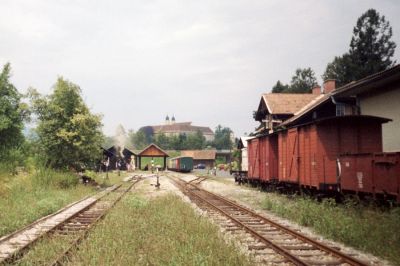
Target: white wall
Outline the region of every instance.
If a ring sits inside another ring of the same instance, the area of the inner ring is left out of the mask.
[[[385,91],[381,93],[369,96],[360,97],[360,102],[361,114],[366,115],[370,115],[388,118],[392,119],[393,121],[383,124],[382,128],[383,144],[383,151],[387,152],[394,151],[400,151],[400,87],[397,87],[389,91]]]

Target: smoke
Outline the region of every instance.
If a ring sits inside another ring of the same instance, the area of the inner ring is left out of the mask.
[[[123,126],[121,124],[117,126],[116,131],[114,138],[114,139],[116,143],[117,148],[119,148],[119,150],[121,157],[123,157],[122,152],[128,141],[128,137],[126,132]]]

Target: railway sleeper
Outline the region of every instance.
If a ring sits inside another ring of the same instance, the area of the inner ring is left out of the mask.
[[[286,250],[296,250],[301,251],[299,250],[303,251],[308,250],[308,251],[313,250],[320,250],[318,249],[317,248],[313,246],[303,245],[281,245],[280,247]]]
[[[306,263],[312,265],[324,265],[329,266],[340,265],[344,263],[343,260],[340,259],[336,260],[312,260],[306,259],[308,260],[302,260]]]

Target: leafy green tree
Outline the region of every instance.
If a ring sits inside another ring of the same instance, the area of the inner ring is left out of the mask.
[[[285,85],[283,84],[278,80],[276,84],[274,85],[272,89],[272,93],[281,93],[289,90],[289,85],[285,84]]]
[[[145,148],[148,144],[146,137],[146,135],[144,131],[140,129],[136,133],[132,132],[131,132],[129,136],[130,136],[130,140],[133,145],[135,149],[141,149]]]
[[[213,142],[213,146],[217,149],[231,149],[233,145],[231,138],[232,130],[228,127],[223,127],[220,125],[218,125],[215,130],[215,137]]]
[[[296,69],[295,74],[292,78],[290,85],[286,85],[282,84],[278,79],[278,81],[274,86],[272,89],[272,93],[310,93],[312,89],[312,88],[317,82],[314,72],[311,68],[305,68],[303,69],[300,68]]]
[[[302,69],[298,68],[297,70],[296,68],[295,74],[292,78],[290,86],[287,92],[294,93],[310,93],[312,89],[312,88],[317,82],[314,71],[310,68],[306,68]]]
[[[159,146],[160,148],[165,149],[170,149],[170,141],[168,137],[163,133],[159,133],[161,134],[157,134],[154,139],[155,139],[155,144]]]
[[[392,29],[388,21],[374,9],[370,9],[358,18],[356,25],[353,29],[353,35],[350,44],[349,52],[339,57],[335,57],[333,61],[328,64],[325,72],[322,77],[325,79],[336,79],[339,87],[353,81],[361,79],[367,76],[387,69],[393,66],[396,62],[391,60],[395,52],[396,44],[391,40],[392,34]]]
[[[70,167],[78,169],[94,164],[101,155],[100,147],[103,141],[103,135],[101,129],[101,116],[96,114],[92,114],[84,102],[81,96],[81,91],[78,86],[60,77],[57,81],[53,88],[53,93],[48,96],[42,96],[32,89],[30,92],[33,107],[38,119],[37,131],[40,144],[43,150],[46,162],[51,167],[60,169]]]
[[[325,72],[322,76],[323,80],[334,79],[336,80],[336,86],[340,87],[350,82],[353,78],[352,73],[353,75],[352,69],[354,69],[354,65],[349,54],[345,53],[343,56],[335,57],[333,61],[327,65]]]
[[[21,102],[21,95],[10,81],[11,72],[11,68],[8,62],[3,68],[0,74],[0,153],[4,155],[5,152],[12,148],[15,148],[22,144],[24,139],[22,132],[24,118],[26,113],[26,109]]]
[[[187,149],[193,149],[197,150],[205,148],[206,140],[204,136],[201,131],[197,130],[195,134],[191,134],[187,136],[186,143],[186,145],[185,145]]]
[[[356,25],[353,30],[353,36],[351,40],[349,53],[353,63],[357,66],[354,70],[354,75],[355,81],[364,77],[389,68],[395,64],[391,59],[395,53],[396,44],[390,40],[392,36],[392,29],[389,23],[384,16],[380,16],[377,11],[373,9],[370,9],[358,19]]]
[[[105,148],[111,148],[109,147],[114,146],[116,141],[115,142],[114,137],[110,136],[105,136],[103,140],[102,147]]]

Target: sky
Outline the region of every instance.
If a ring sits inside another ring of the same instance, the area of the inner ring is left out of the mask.
[[[269,92],[278,79],[288,84],[296,69],[310,67],[314,70],[320,84],[322,75],[328,63],[348,50],[353,28],[358,18],[369,8],[374,8],[389,21],[393,29],[393,39],[400,47],[400,2],[396,0],[367,1],[343,0],[262,1],[220,0],[204,0],[200,1],[178,0],[159,1],[155,0],[136,1],[130,0],[117,1],[87,0],[0,0],[0,66],[10,61],[13,75],[11,80],[21,93],[32,87],[44,94],[50,94],[57,78],[61,76],[80,86],[85,101],[92,111],[103,115],[103,129],[106,135],[114,135],[119,123],[126,129],[138,130],[141,126],[163,124],[166,115],[175,116],[177,122],[192,121],[194,125],[207,126],[213,129],[219,124],[230,127],[237,136],[252,132],[257,125],[252,116],[252,112],[257,109],[262,93]],[[393,58],[400,62],[399,47]]]

